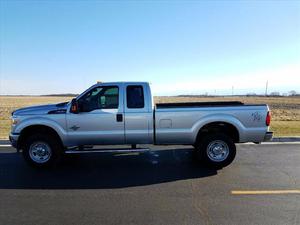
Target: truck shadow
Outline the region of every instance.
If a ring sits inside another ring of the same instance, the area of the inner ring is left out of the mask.
[[[145,153],[117,154],[105,153],[70,156],[66,156],[61,164],[52,169],[40,170],[29,167],[24,161],[21,154],[15,153],[0,153],[0,189],[92,189],[119,188],[141,186],[175,181],[180,180],[201,178],[216,175],[217,171],[199,166],[192,158],[192,149],[168,149],[166,150],[150,151]]]

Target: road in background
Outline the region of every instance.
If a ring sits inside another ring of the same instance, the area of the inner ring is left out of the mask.
[[[167,147],[156,146],[150,151],[145,153],[115,154],[97,154],[69,156],[64,159],[64,163],[51,170],[38,170],[28,167],[23,160],[21,155],[16,153],[13,148],[6,146],[0,147],[0,224],[8,225],[13,224],[19,225],[34,224],[137,224],[173,224],[219,224],[286,224],[300,224],[300,194],[296,192],[300,189],[300,144],[272,144],[256,145],[239,145],[237,157],[231,166],[218,171],[203,168],[193,161],[191,148],[171,146]]]

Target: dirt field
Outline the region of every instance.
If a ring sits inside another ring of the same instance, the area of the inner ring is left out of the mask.
[[[245,103],[251,103],[255,104],[266,103],[270,106],[272,112],[272,116],[271,129],[275,132],[275,136],[300,136],[300,97],[154,97],[154,101],[157,103],[167,102],[206,101],[241,101]],[[10,116],[12,111],[18,108],[26,106],[50,103],[55,103],[67,101],[71,99],[71,97],[35,97],[29,96],[15,97],[0,96],[0,138],[4,139],[8,138],[8,134],[10,129]]]

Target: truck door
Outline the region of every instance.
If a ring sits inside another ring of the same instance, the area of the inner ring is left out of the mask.
[[[122,90],[120,90],[119,86],[99,86],[92,89],[78,99],[79,114],[67,113],[67,120],[68,140],[76,145],[103,144],[124,144],[125,142],[124,132],[123,97]]]
[[[126,98],[125,105],[125,142],[128,144],[146,144],[152,142],[152,134],[150,130],[152,131],[152,126],[153,116],[152,111],[149,110],[149,103],[145,97],[145,96],[149,94],[145,90],[145,85],[130,85],[130,84],[126,86],[125,93]]]

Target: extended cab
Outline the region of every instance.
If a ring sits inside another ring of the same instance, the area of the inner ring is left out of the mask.
[[[94,145],[131,145],[135,150],[137,144],[174,145],[193,145],[197,156],[200,160],[211,166],[222,167],[229,165],[233,160],[236,152],[235,143],[252,142],[257,143],[272,139],[272,132],[269,132],[270,114],[268,105],[246,105],[240,102],[213,102],[153,104],[153,100],[149,84],[145,82],[116,82],[112,83],[97,83],[69,102],[49,105],[35,106],[18,109],[12,113],[12,128],[10,139],[12,145],[23,152],[24,157],[30,164],[43,167],[51,165],[57,161],[63,153],[73,153],[94,152],[90,147]]]

